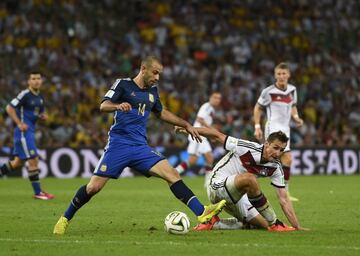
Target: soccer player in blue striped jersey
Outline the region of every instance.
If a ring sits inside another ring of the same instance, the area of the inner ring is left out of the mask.
[[[47,116],[44,111],[44,100],[40,93],[40,91],[42,84],[42,75],[38,72],[30,72],[28,79],[28,88],[22,91],[7,105],[6,110],[8,114],[15,123],[17,127],[15,128],[14,135],[14,151],[15,159],[4,164],[0,168],[0,177],[15,169],[21,168],[28,161],[28,175],[34,191],[34,198],[36,199],[47,200],[55,198],[52,194],[42,191],[39,178],[39,173],[37,148],[35,142],[35,135],[36,123],[38,119],[45,120]]]
[[[161,154],[147,144],[146,127],[150,113],[153,112],[160,120],[183,127],[194,139],[201,141],[200,136],[192,125],[163,108],[158,93],[157,84],[163,67],[159,60],[153,56],[148,56],[142,61],[139,73],[134,79],[117,79],[106,94],[100,106],[101,112],[115,112],[114,117],[114,123],[111,127],[109,133],[109,138],[103,154],[100,159],[88,184],[79,188],[67,209],[55,225],[53,233],[60,235],[64,234],[68,225],[74,214],[96,194],[102,189],[110,178],[117,179],[125,167],[131,167],[147,177],[153,176],[161,178],[167,182],[173,194],[190,208],[198,218],[199,223],[207,222],[221,211],[225,204],[225,200],[221,201],[214,205],[204,206],[184,183],[181,179],[178,173]]]

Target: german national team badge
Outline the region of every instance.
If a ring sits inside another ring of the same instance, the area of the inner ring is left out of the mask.
[[[153,103],[154,101],[154,95],[150,93],[149,96],[149,101]]]
[[[101,164],[100,171],[105,172],[106,172],[107,168],[107,167],[104,163],[102,166]]]
[[[268,176],[268,169],[266,168],[264,168],[259,171],[259,175],[264,177]]]

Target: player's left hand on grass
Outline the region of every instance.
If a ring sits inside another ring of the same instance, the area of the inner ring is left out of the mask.
[[[202,142],[202,140],[200,134],[198,132],[193,126],[189,125],[185,127],[186,131],[191,135],[192,139],[197,141],[198,142]]]

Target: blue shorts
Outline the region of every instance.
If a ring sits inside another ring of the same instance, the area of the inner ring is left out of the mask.
[[[129,167],[134,169],[142,174],[147,177],[150,177],[149,172],[152,167],[158,162],[165,159],[163,155],[147,145],[127,145],[116,139],[110,138],[109,142],[94,171],[94,175],[105,177],[114,178],[118,178],[122,172],[125,167]]]
[[[22,160],[26,160],[34,158],[38,156],[37,152],[37,148],[35,144],[35,134],[32,132],[26,131],[28,132],[21,132],[17,130],[15,130],[14,139],[14,150],[13,154],[18,157]]]

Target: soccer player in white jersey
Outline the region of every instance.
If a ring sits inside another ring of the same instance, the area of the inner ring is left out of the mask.
[[[263,133],[261,127],[261,115],[266,107],[267,120],[264,131],[265,133],[265,139],[273,132],[281,130],[290,138],[290,119],[292,117],[298,127],[302,126],[303,120],[299,117],[296,105],[297,103],[297,95],[296,86],[287,83],[290,77],[290,71],[289,66],[285,63],[281,63],[276,66],[274,71],[276,83],[267,87],[262,92],[254,108],[255,136],[260,142],[263,138]],[[289,191],[288,184],[290,177],[290,170],[292,159],[290,149],[290,139],[285,150],[280,159],[283,166],[286,188]],[[297,201],[299,200],[288,193],[288,195],[292,201]]]
[[[212,170],[212,167],[214,159],[212,152],[212,148],[209,142],[206,138],[202,138],[202,142],[200,143],[197,142],[188,137],[189,141],[187,151],[189,155],[188,160],[180,163],[176,168],[176,169],[180,174],[192,166],[194,166],[200,155],[204,155],[206,161],[205,170],[205,175]],[[197,114],[196,119],[193,126],[196,127],[211,127],[213,123],[213,119],[215,112],[216,108],[218,108],[221,102],[222,95],[218,92],[213,92],[210,97],[208,102],[204,103],[200,108]]]
[[[226,135],[212,128],[196,128],[199,134],[208,138],[213,139],[223,144],[225,149],[229,151],[216,165],[211,173],[208,188],[208,195],[211,202],[215,202],[225,199],[226,203],[225,210],[230,214],[239,220],[245,219],[248,223],[260,213],[267,222],[269,231],[283,232],[297,230],[308,230],[300,225],[291,202],[288,197],[285,187],[284,176],[283,170],[279,158],[285,149],[289,138],[281,131],[275,132],[269,135],[265,143],[261,145],[257,143],[239,139]],[[288,227],[278,220],[276,215],[272,207],[260,189],[260,186],[257,181],[256,177],[269,177],[275,189],[281,207],[292,227]],[[212,219],[210,223],[196,226],[195,230],[211,230],[219,220],[217,217]],[[176,127],[176,132],[184,132],[184,129]],[[258,218],[258,226],[264,226]],[[244,194],[249,198],[243,198]]]

